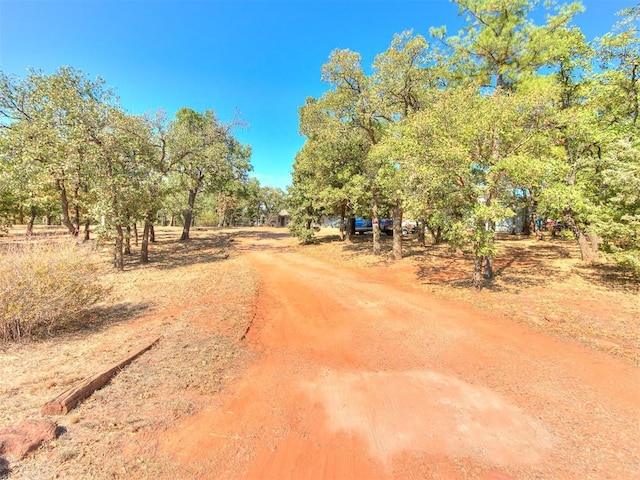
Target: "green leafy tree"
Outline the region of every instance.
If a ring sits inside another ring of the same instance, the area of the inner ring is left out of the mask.
[[[256,225],[261,225],[261,203],[260,196],[261,188],[260,183],[257,178],[250,178],[245,182],[243,183],[239,198],[239,208],[240,212],[239,216],[243,224]]]
[[[494,243],[495,229],[491,226],[499,221],[514,215],[510,207],[526,170],[531,165],[541,164],[550,153],[541,148],[544,132],[542,125],[548,114],[548,100],[538,91],[517,94],[481,95],[476,87],[459,87],[443,91],[434,91],[433,107],[416,112],[398,125],[395,133],[385,142],[399,164],[399,170],[411,172],[411,183],[416,187],[415,196],[419,202],[430,207],[425,216],[432,224],[432,229],[441,227],[449,241],[462,248],[471,247],[475,258],[473,283],[480,288],[484,278],[492,278],[491,260],[497,253]]]
[[[375,71],[374,80],[379,95],[383,100],[384,117],[389,120],[389,124],[401,121],[416,112],[428,106],[428,89],[442,87],[445,83],[442,69],[437,65],[435,55],[424,37],[407,32],[395,35],[389,48],[375,58],[373,66]],[[373,163],[379,166],[377,180],[382,191],[386,192],[392,205],[393,229],[393,258],[399,261],[402,257],[402,219],[405,206],[413,195],[415,186],[412,181],[414,177],[413,172],[401,166],[391,151],[378,143],[372,150]]]
[[[304,215],[308,215],[310,207],[318,215],[301,223],[301,231],[306,231],[304,226],[318,220],[320,215],[340,216],[340,237],[350,239],[350,233],[344,230],[345,220],[348,216],[352,217],[367,197],[364,188],[365,183],[363,177],[368,141],[362,133],[348,122],[344,122],[333,114],[327,107],[324,98],[317,100],[309,98],[304,106],[300,108],[300,132],[307,137],[307,141],[296,157],[294,165],[294,190],[298,199],[307,198],[307,204]],[[293,208],[293,225],[296,226],[296,210]],[[313,236],[313,231],[309,230],[304,234]]]
[[[448,49],[447,62],[450,66],[453,80],[456,84],[469,83],[508,90],[522,80],[531,77],[543,67],[553,63],[563,46],[567,31],[571,30],[570,23],[574,16],[583,10],[580,3],[565,4],[552,10],[552,4],[546,1],[545,6],[549,12],[544,25],[535,25],[531,18],[533,12],[540,2],[536,0],[451,0],[458,5],[459,14],[465,18],[467,25],[456,35],[447,37],[446,28],[432,29],[432,35],[443,43]]]
[[[154,173],[152,167],[155,154],[148,125],[142,117],[131,116],[113,107],[102,120],[102,124],[96,124],[89,135],[96,150],[93,156],[94,161],[95,183],[94,191],[96,198],[93,208],[94,216],[103,218],[104,226],[102,232],[103,236],[114,240],[114,266],[121,271],[124,267],[125,232],[130,223],[142,217],[148,211],[151,192],[146,183]]]
[[[187,207],[184,212],[183,231],[181,238],[184,241],[189,239],[189,231],[192,224],[196,198],[201,192],[221,191],[228,182],[245,178],[251,168],[250,163],[251,148],[240,144],[231,134],[231,130],[235,123],[224,125],[217,119],[212,111],[207,111],[203,114],[187,108],[182,108],[176,114],[176,120],[172,123],[168,136],[168,144],[169,152],[176,166],[176,174],[188,193]]]
[[[259,189],[259,207],[261,215],[265,222],[270,225],[275,225],[280,211],[286,207],[286,199],[285,194],[280,188],[266,186]]]
[[[640,276],[640,197],[638,193],[640,184],[640,122],[638,118],[640,90],[640,7],[635,7],[620,12],[621,20],[597,44],[597,51],[601,69],[595,79],[592,102],[598,114],[597,133],[598,142],[595,154],[598,160],[597,171],[590,190],[599,214],[595,223],[596,232],[602,236],[606,247],[620,263],[632,269],[636,274]]]
[[[4,137],[3,148],[16,169],[27,172],[26,188],[35,193],[45,188],[55,191],[59,199],[62,222],[73,236],[78,234],[82,214],[86,213],[88,200],[86,194],[90,189],[91,173],[88,168],[93,150],[91,131],[104,115],[105,105],[112,103],[112,96],[101,79],[91,80],[81,72],[65,66],[49,76],[31,70],[28,77],[22,80],[2,74],[0,78],[0,117]]]
[[[378,255],[381,251],[380,232],[378,225],[380,204],[384,201],[385,195],[377,181],[380,168],[380,157],[368,155],[372,148],[382,137],[384,130],[390,122],[385,114],[384,103],[373,77],[366,75],[361,65],[361,58],[359,54],[348,50],[336,50],[331,53],[329,60],[322,68],[322,79],[330,85],[330,90],[318,101],[326,110],[354,133],[360,140],[358,144],[362,150],[362,160],[360,173],[355,179],[360,181],[359,189],[367,194],[370,205],[371,217],[373,221],[373,252]]]

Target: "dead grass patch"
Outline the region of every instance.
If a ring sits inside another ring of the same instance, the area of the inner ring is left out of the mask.
[[[28,341],[33,337],[40,337],[48,335],[66,324],[70,318],[83,316],[87,309],[100,300],[107,296],[108,289],[100,280],[100,272],[99,261],[91,251],[76,242],[59,239],[13,245],[3,248],[0,257],[0,341]]]
[[[39,418],[42,405],[72,385],[122,357],[123,350],[158,335],[164,336],[158,344],[120,372],[106,387],[96,392],[69,415],[55,418],[67,432],[23,461],[10,464],[12,478],[127,479],[190,478],[190,474],[172,463],[166,455],[157,452],[155,440],[158,432],[168,428],[181,418],[196,413],[204,404],[214,404],[226,385],[239,375],[249,358],[239,339],[253,316],[257,284],[251,269],[235,251],[229,234],[215,231],[193,231],[193,242],[179,243],[180,229],[158,228],[156,243],[151,246],[151,263],[143,266],[131,258],[124,273],[109,271],[105,280],[114,284],[111,302],[99,305],[91,311],[87,319],[70,322],[62,335],[26,345],[8,345],[1,351],[0,394],[0,426],[12,425],[26,418]],[[110,262],[108,249],[103,257],[106,263]]]

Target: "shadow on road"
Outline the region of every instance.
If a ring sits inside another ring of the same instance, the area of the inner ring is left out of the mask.
[[[259,228],[251,229],[235,230],[230,233],[233,244],[239,251],[250,252],[292,252],[298,243],[296,239],[292,237],[287,229],[279,229],[271,228],[267,229]]]

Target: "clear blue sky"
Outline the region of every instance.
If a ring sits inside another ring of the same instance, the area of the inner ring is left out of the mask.
[[[197,110],[214,109],[222,120],[232,120],[236,107],[250,127],[237,131],[238,139],[253,146],[254,175],[264,184],[283,188],[289,184],[294,155],[304,143],[298,132],[298,108],[308,96],[319,96],[328,88],[320,80],[321,68],[334,48],[348,48],[362,54],[364,66],[370,65],[375,55],[388,47],[394,33],[410,29],[427,37],[429,27],[446,25],[451,33],[461,27],[456,5],[446,0],[326,0],[201,0],[197,1],[155,0],[112,1],[0,0],[0,69],[6,73],[25,76],[29,66],[52,74],[59,66],[69,65],[94,77],[99,76],[115,89],[123,107],[134,115],[163,108],[170,117],[183,105]],[[615,11],[637,4],[637,0],[583,0],[586,10],[575,22],[590,39],[605,34],[616,20]]]

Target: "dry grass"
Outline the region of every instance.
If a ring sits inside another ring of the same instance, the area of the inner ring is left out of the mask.
[[[167,428],[180,418],[194,414],[202,404],[213,403],[227,384],[238,375],[247,360],[247,353],[239,341],[254,313],[252,309],[257,291],[256,279],[244,260],[234,253],[228,234],[211,231],[195,231],[193,242],[178,243],[179,229],[158,229],[158,242],[151,247],[151,263],[143,267],[131,258],[124,273],[109,272],[105,280],[114,284],[111,302],[96,306],[87,320],[63,331],[56,337],[24,345],[6,345],[2,351],[2,369],[0,379],[0,427],[16,424],[27,418],[39,418],[42,405],[70,386],[122,357],[126,350],[159,335],[163,336],[159,344],[122,371],[104,388],[98,391],[67,416],[56,418],[67,432],[26,460],[11,464],[11,479],[71,478],[189,478],[185,471],[178,471],[165,455],[157,452],[154,440],[157,432]],[[110,261],[106,250],[103,262]]]
[[[81,317],[88,308],[107,295],[107,289],[101,282],[101,270],[98,265],[98,260],[89,248],[83,247],[80,243],[58,239],[6,246],[0,256],[0,341],[28,341],[34,336],[50,335],[54,330],[63,328],[68,318]]]

